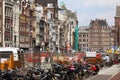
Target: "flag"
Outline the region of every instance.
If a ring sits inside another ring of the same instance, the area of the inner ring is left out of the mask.
[[[65,4],[63,0],[60,4],[60,6],[65,6]]]
[[[74,35],[74,49],[77,50],[78,50],[78,25],[76,25]]]

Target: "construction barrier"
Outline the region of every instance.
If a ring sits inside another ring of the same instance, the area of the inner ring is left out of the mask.
[[[12,69],[18,67],[16,68],[21,68],[22,63],[20,62],[22,61],[14,61],[14,55],[10,55],[10,59],[1,63],[0,64],[0,68],[1,70]]]
[[[33,66],[38,65],[38,64],[44,62],[42,63],[46,62],[46,58],[48,62],[55,61],[59,61],[57,60],[62,61],[76,61],[81,60],[82,61],[85,56],[85,54],[84,53],[76,54],[63,54],[65,55],[61,54],[57,54],[53,53],[55,54],[47,52],[43,52],[41,53],[33,53],[35,54],[31,53],[28,53],[24,54],[24,61],[25,65],[29,66]]]

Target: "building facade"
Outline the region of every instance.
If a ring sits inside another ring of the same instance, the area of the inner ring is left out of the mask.
[[[96,20],[91,20],[90,24],[89,35],[90,33],[89,38],[89,43],[90,41],[89,45],[90,44],[89,46],[91,50],[102,50],[100,49],[104,50],[109,49],[111,45],[111,38],[110,34],[111,36],[110,32],[111,34],[111,29],[108,25],[106,21],[106,18],[105,20],[99,19],[94,19]]]
[[[79,35],[79,51],[89,51],[89,29],[82,26],[82,27],[79,28],[79,33],[78,31]]]
[[[116,42],[115,40],[115,45],[118,47],[120,47],[120,6],[117,6],[116,9],[116,14],[114,20],[115,18],[115,30],[116,34],[115,38]]]
[[[17,0],[1,0],[0,5],[1,3],[0,8],[1,12],[0,13],[0,46],[3,47],[19,47],[19,48],[24,50],[25,51],[45,51],[60,52],[61,49],[65,49],[66,51],[67,46],[69,46],[69,50],[73,48],[74,38],[74,30],[76,26],[77,22],[77,17],[76,13],[69,10],[65,7],[61,8],[63,9],[58,8],[58,0]],[[58,12],[59,10],[63,12],[58,15]],[[61,17],[58,20],[58,16],[59,16]],[[61,15],[64,17],[62,17],[60,16]]]
[[[74,34],[75,28],[77,24],[77,18],[76,13],[71,11],[72,10],[68,10],[65,6],[66,5],[62,5],[60,8],[61,10],[59,12],[59,17],[58,18],[60,22],[59,27],[60,25],[59,30],[59,37],[60,41],[59,39],[60,42],[58,42],[62,44],[59,44],[59,47],[61,51],[66,51],[64,52],[70,51],[71,53],[71,51],[74,47]]]
[[[3,14],[2,11],[3,13],[3,8],[2,4],[3,6],[2,1],[0,1],[0,46],[1,48],[3,44],[2,40],[3,42],[3,29],[2,31],[3,23],[2,24],[3,19],[2,21]]]
[[[56,27],[58,27],[57,23],[58,19],[58,0],[35,0],[35,3],[41,4],[43,6],[43,10],[44,22],[45,22],[43,26],[42,23],[43,23],[42,20],[40,24],[41,26],[41,30],[40,28],[41,31],[39,32],[44,31],[44,32],[45,33],[40,35],[42,36],[43,34],[44,37],[44,42],[42,42],[46,45],[44,47],[46,50],[54,52],[57,51],[56,38]],[[43,29],[44,27],[44,30]]]
[[[19,47],[19,19],[20,11],[19,6],[19,2],[14,2],[13,9],[13,47]]]
[[[12,47],[13,45],[13,34],[12,36],[13,32],[13,15],[12,17],[13,13],[13,3],[11,1],[7,0],[3,0],[2,4],[3,6],[2,5],[3,9],[3,14],[2,12],[3,15],[2,20],[3,24],[2,22],[3,28],[2,26],[3,39],[2,37],[3,45],[1,46],[6,47]]]
[[[22,2],[21,3],[21,8],[20,12],[21,10],[19,17],[19,48],[24,49],[26,51],[28,51],[30,48],[30,30],[31,32],[30,27],[30,8],[29,4],[28,4],[24,1]]]
[[[105,18],[104,20],[102,19],[94,19],[96,20],[91,20],[90,25],[86,28],[87,27],[82,28],[82,26],[79,30],[79,51],[105,51],[109,49],[115,48],[115,41],[116,43],[114,36],[115,38],[116,33],[115,28],[114,26],[110,27],[108,25]]]

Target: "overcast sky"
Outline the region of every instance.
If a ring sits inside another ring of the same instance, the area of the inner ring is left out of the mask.
[[[79,22],[79,26],[85,26],[89,25],[90,21],[96,18],[103,19],[107,19],[108,25],[110,26],[114,25],[114,18],[116,14],[116,6],[119,5],[120,5],[120,0],[62,0],[58,0],[59,4],[63,1],[64,1],[65,4],[67,8],[73,11],[74,13],[76,10]]]

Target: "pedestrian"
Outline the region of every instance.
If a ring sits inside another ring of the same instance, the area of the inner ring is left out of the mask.
[[[106,57],[106,61],[105,62],[107,67],[110,67],[110,59],[109,55],[104,56]]]
[[[103,67],[106,67],[106,60],[107,60],[105,55],[104,54],[102,58],[103,62]]]
[[[119,54],[118,58],[119,64],[120,62],[120,56]]]
[[[93,63],[92,67],[93,75],[96,75],[97,73],[96,74],[97,70],[97,69],[95,65]]]

